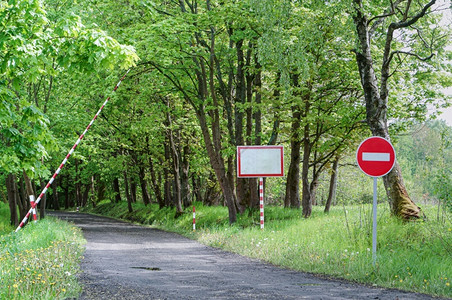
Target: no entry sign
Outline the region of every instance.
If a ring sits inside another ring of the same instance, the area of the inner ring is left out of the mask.
[[[376,248],[377,242],[377,178],[383,176],[390,172],[394,166],[395,162],[395,152],[391,143],[382,137],[374,136],[365,140],[359,145],[356,156],[358,165],[363,172],[369,176],[373,177],[373,215],[372,238],[372,247],[373,265],[376,266],[377,254]]]
[[[376,177],[380,177],[385,175],[389,173],[393,167],[395,162],[395,152],[393,147],[391,143],[385,139],[381,137],[374,136],[367,139],[362,142],[358,148],[357,153],[357,162],[360,168],[363,172],[369,176]]]

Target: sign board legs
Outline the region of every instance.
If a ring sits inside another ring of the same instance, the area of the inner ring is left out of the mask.
[[[373,224],[372,245],[372,251],[373,265],[375,268],[376,262],[376,251],[377,245],[376,247],[377,241],[377,177],[373,177],[374,182],[373,183]]]
[[[260,177],[259,180],[259,189],[260,207],[260,228],[263,229],[264,229],[264,198],[263,181],[263,177]]]

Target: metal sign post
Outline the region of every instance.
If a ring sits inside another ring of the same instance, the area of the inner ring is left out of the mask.
[[[356,157],[358,165],[363,172],[367,175],[373,177],[373,211],[372,246],[372,256],[373,266],[375,266],[377,258],[376,252],[377,236],[377,179],[389,173],[392,169],[395,163],[395,151],[391,143],[387,140],[381,137],[375,136],[365,140],[358,146]]]
[[[377,233],[377,177],[373,177],[373,216],[372,237],[372,263],[375,268],[376,263]]]

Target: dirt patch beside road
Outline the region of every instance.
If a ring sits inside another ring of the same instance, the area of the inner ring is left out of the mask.
[[[74,223],[81,228],[87,241],[86,250],[81,266],[82,272],[80,278],[84,291],[80,299],[401,299],[435,299],[430,296],[400,291],[369,287],[338,280],[328,280],[309,274],[283,269],[255,260],[206,246],[176,234],[123,222],[108,218],[79,213],[51,212],[50,214]]]

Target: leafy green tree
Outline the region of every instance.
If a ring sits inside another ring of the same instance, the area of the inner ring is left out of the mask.
[[[413,72],[404,72],[407,77],[405,80],[417,83],[421,78],[425,79],[424,75],[414,75],[418,72],[425,73],[424,69],[432,73],[435,69],[435,65],[427,63],[436,56],[441,59],[444,50],[444,46],[450,39],[449,33],[443,34],[444,30],[438,23],[438,16],[429,13],[436,1],[432,0],[424,2],[398,1],[389,3],[386,8],[382,3],[369,4],[368,1],[354,0],[352,13],[356,29],[357,39],[356,60],[360,74],[366,104],[367,122],[373,135],[380,136],[390,140],[388,121],[390,106],[389,98],[391,85],[397,84],[392,81],[394,73],[402,71],[404,66]],[[383,178],[392,213],[406,219],[420,217],[420,209],[410,198],[403,182],[400,168],[397,162],[395,166],[391,172]],[[433,90],[424,85],[423,93],[416,93],[408,98],[410,102],[419,103],[415,95],[426,94]],[[416,84],[417,89],[423,89],[422,85]]]
[[[397,139],[396,144],[397,153],[407,182],[414,190],[414,197],[428,201],[436,198],[440,204],[450,205],[451,184],[452,152],[451,144],[452,138],[451,127],[446,125],[444,121],[430,121],[425,123],[417,123],[408,128],[408,134]]]
[[[123,46],[99,29],[83,27],[78,16],[71,13],[58,11],[47,12],[46,4],[58,9],[59,7],[50,1],[45,4],[41,1],[1,1],[0,12],[0,54],[2,63],[0,69],[2,77],[0,88],[0,98],[1,132],[0,143],[2,143],[0,158],[2,171],[13,174],[23,170],[25,181],[44,175],[48,175],[48,171],[43,167],[42,160],[46,158],[53,141],[48,126],[48,121],[43,112],[47,107],[55,77],[63,71],[91,71],[101,68],[111,68],[116,65],[123,67],[131,66],[137,59],[132,47]],[[30,184],[26,182],[27,194],[34,194]],[[8,187],[12,189],[13,179]],[[24,205],[21,214],[27,209]],[[23,196],[22,201],[28,202]]]
[[[331,4],[312,2],[301,3],[288,1],[256,1],[257,10],[262,14],[262,22],[266,23],[264,34],[259,41],[261,62],[266,70],[274,70],[281,74],[281,84],[284,88],[284,109],[292,113],[285,118],[292,120],[289,133],[291,146],[291,158],[286,185],[285,206],[300,207],[299,182],[301,172],[303,215],[309,218],[315,198],[315,192],[318,185],[318,179],[322,171],[355,140],[357,135],[351,134],[360,126],[363,110],[357,105],[360,95],[353,63],[347,45],[352,39],[347,36],[347,17],[343,15],[341,3]],[[303,168],[300,173],[300,162]]]

